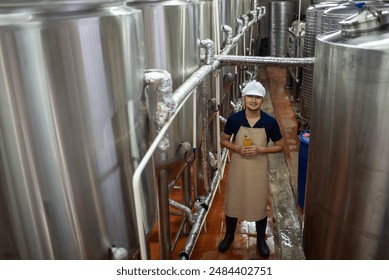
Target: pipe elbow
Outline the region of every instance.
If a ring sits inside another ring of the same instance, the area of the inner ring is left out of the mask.
[[[235,20],[237,31],[236,33],[241,33],[243,29],[244,23],[242,19],[240,18],[236,18]]]
[[[206,49],[205,57],[205,63],[208,65],[213,64],[214,60],[215,50],[215,44],[212,40],[208,39],[204,40],[201,40],[200,42],[200,46]]]
[[[231,45],[233,40],[233,31],[231,27],[227,25],[223,25],[222,27],[222,31],[226,33],[227,34],[226,45]]]

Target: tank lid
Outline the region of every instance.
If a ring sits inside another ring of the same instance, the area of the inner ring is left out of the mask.
[[[389,23],[389,10],[385,9],[386,10],[376,8],[371,6],[359,7],[360,11],[358,14],[353,15],[344,20],[339,22],[342,28],[342,32],[346,34],[352,34],[376,30],[381,28],[385,25]]]

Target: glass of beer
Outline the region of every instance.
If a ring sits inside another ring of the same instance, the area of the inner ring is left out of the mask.
[[[247,136],[246,135],[243,141],[243,145],[246,146],[251,146],[253,144],[252,139]]]

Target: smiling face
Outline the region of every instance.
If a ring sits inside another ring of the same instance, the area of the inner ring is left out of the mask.
[[[246,109],[251,110],[249,111],[254,111],[259,110],[263,102],[263,97],[254,95],[247,95],[245,96],[244,97],[245,105]]]

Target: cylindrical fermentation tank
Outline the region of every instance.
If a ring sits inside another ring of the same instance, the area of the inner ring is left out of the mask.
[[[315,57],[315,48],[316,36],[322,33],[322,22],[323,12],[327,9],[338,6],[343,2],[326,2],[328,1],[310,5],[306,11],[306,23],[304,40],[303,57]],[[300,115],[302,119],[308,122],[311,120],[312,99],[313,81],[313,74],[314,70],[313,65],[307,65],[303,67],[302,82],[301,90],[300,107]]]
[[[189,78],[200,66],[200,45],[198,15],[198,3],[190,1],[173,0],[175,1],[127,1],[127,5],[142,10],[145,35],[146,69],[161,69],[165,70],[171,74],[173,85],[173,92]],[[194,137],[198,138],[195,142],[199,143],[201,129],[196,129],[197,134],[193,136],[193,130],[192,125],[194,117],[193,98],[190,98],[186,103],[173,122],[168,130],[169,144],[169,148],[164,151],[158,150],[154,153],[156,167],[169,170],[169,177],[174,178],[182,165],[185,164],[184,155],[180,150],[181,143],[186,142],[192,145]],[[152,100],[158,97],[149,94],[150,104],[156,103]],[[199,119],[200,109],[198,105],[195,114],[196,118]],[[156,135],[155,129],[152,129],[150,136],[153,140]],[[153,125],[153,118],[155,117],[151,111],[151,120],[150,125]],[[196,103],[200,101],[200,94],[198,94]]]
[[[269,17],[269,41],[270,55],[280,57],[285,57],[287,53],[288,28],[292,25],[292,23],[298,16],[298,10],[299,2],[296,0],[269,0],[268,8],[267,12]]]
[[[377,17],[378,13],[367,11],[341,22],[342,30],[321,35],[317,37],[314,82],[313,108],[311,126],[311,136],[309,150],[303,245],[307,259],[389,259],[389,210],[388,206],[389,188],[389,131],[387,127],[389,120],[389,100],[388,96],[389,80],[387,76],[389,61],[389,11],[382,12],[382,16]]]
[[[132,188],[132,174],[148,148],[147,113],[143,100],[144,74],[143,24],[141,12],[124,6],[120,1],[68,1],[3,1],[0,5],[0,48],[1,52],[0,91],[0,259],[107,259],[112,246],[126,248],[130,258],[137,256],[138,244]],[[142,183],[145,227],[149,232],[154,224],[156,213],[156,203],[154,191],[154,169],[151,162],[142,175]]]

